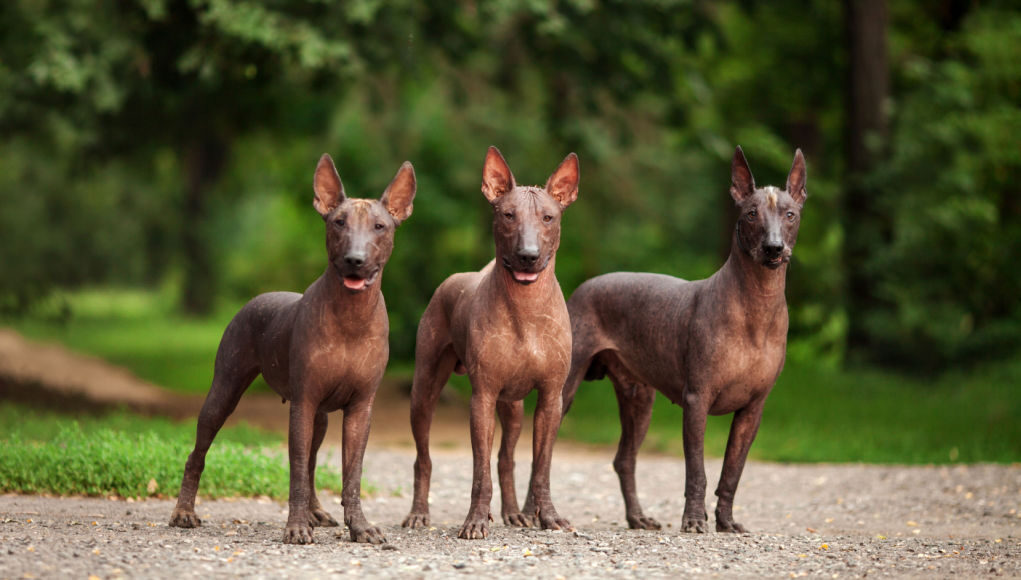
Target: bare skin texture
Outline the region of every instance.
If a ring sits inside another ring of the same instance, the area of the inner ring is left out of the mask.
[[[216,356],[213,382],[199,416],[195,448],[186,463],[180,494],[169,525],[191,529],[201,524],[193,509],[207,450],[227,417],[233,412],[245,390],[259,373],[284,401],[290,401],[289,446],[290,477],[289,514],[283,538],[284,543],[304,544],[313,543],[313,526],[338,526],[338,522],[321,507],[314,488],[316,456],[326,432],[329,412],[343,409],[343,493],[344,519],[354,542],[385,543],[382,532],[366,520],[359,501],[362,462],[368,437],[372,405],[388,359],[388,319],[380,285],[382,269],[392,253],[395,228],[411,215],[416,183],[413,167],[405,162],[379,200],[347,198],[331,157],[323,154],[314,173],[314,206],[326,223],[327,270],[303,293],[277,292],[258,295],[238,312],[225,330]]]
[[[411,511],[402,524],[406,527],[429,527],[428,499],[432,465],[429,453],[429,432],[439,393],[452,372],[467,373],[472,384],[470,429],[473,457],[473,482],[469,512],[459,532],[460,539],[488,538],[492,492],[490,460],[495,427],[494,411],[499,415],[505,435],[499,461],[500,481],[512,480],[513,461],[503,448],[512,449],[520,432],[523,398],[534,389],[539,392],[535,416],[531,491],[533,511],[527,517],[519,510],[513,487],[502,485],[502,513],[505,523],[523,525],[534,517],[544,529],[571,529],[570,523],[558,515],[551,500],[549,475],[552,449],[562,413],[562,387],[570,366],[571,330],[565,301],[554,271],[555,255],[559,245],[561,212],[578,197],[579,164],[572,152],[550,177],[544,188],[518,186],[500,151],[491,146],[484,165],[482,191],[493,207],[496,258],[479,272],[454,274],[438,287],[421,320],[417,336],[415,373],[412,391],[411,422],[418,454],[414,466],[414,496]]]
[[[686,467],[685,502],[682,531],[706,533],[706,481],[703,452],[707,415],[734,414],[717,491],[716,530],[720,532],[747,532],[732,516],[734,496],[750,447],[759,427],[763,405],[784,365],[789,316],[784,293],[787,268],[796,239],[805,195],[805,160],[798,149],[784,191],[774,187],[757,188],[740,147],[733,157],[731,193],[740,211],[729,257],[724,266],[708,279],[690,282],[664,275],[640,273],[616,273],[596,277],[582,284],[568,302],[574,338],[571,369],[563,394],[566,413],[581,381],[610,376],[619,404],[622,433],[614,463],[624,498],[628,523],[631,528],[660,529],[660,523],[644,514],[638,500],[635,479],[636,454],[648,430],[656,389],[684,409],[683,440]]]

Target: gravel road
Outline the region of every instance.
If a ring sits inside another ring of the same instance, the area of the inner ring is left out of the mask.
[[[407,531],[399,526],[409,507],[413,453],[406,448],[370,447],[363,477],[379,490],[363,502],[367,517],[381,526],[390,541],[384,546],[355,545],[332,529],[318,529],[314,546],[291,546],[280,543],[287,506],[267,499],[204,501],[197,508],[205,524],[194,531],[167,527],[172,500],[139,501],[0,495],[0,578],[89,577],[320,577],[338,575],[415,578],[460,576],[570,578],[712,576],[727,577],[936,577],[1021,576],[1021,466],[892,467],[861,465],[793,465],[750,462],[737,495],[736,518],[754,532],[746,535],[684,534],[677,529],[683,509],[683,462],[678,458],[645,454],[639,461],[639,485],[646,512],[668,525],[661,532],[627,530],[610,452],[560,445],[554,456],[552,493],[559,511],[577,527],[576,533],[508,528],[499,523],[499,500],[493,501],[497,521],[488,540],[465,541],[455,538],[468,506],[471,466],[468,448],[445,449],[435,453],[432,507],[433,530]],[[519,497],[523,497],[528,460],[519,456],[518,475]],[[338,497],[323,493],[324,504],[340,519],[342,512]],[[710,489],[714,489],[721,462],[709,462]],[[337,464],[340,450],[331,449],[321,459]]]

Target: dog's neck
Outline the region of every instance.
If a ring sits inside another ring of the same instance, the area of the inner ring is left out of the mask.
[[[555,273],[555,255],[549,261],[536,280],[530,284],[521,284],[515,280],[512,273],[505,267],[498,263],[494,263],[494,267],[489,278],[489,283],[496,296],[505,303],[509,311],[520,316],[532,316],[536,313],[547,313],[549,301],[559,296],[563,299]]]
[[[775,269],[771,269],[755,261],[747,250],[743,247],[736,229],[732,237],[731,252],[726,262],[719,271],[721,281],[725,281],[724,287],[730,292],[735,294],[740,301],[755,305],[755,309],[760,310],[770,304],[781,306],[785,305],[785,288],[788,263],[784,263]]]
[[[372,314],[382,305],[382,296],[381,287],[383,272],[379,273],[371,286],[359,292],[353,292],[345,287],[341,277],[332,266],[327,266],[326,270],[314,286],[306,294],[312,291],[314,299],[318,301],[323,313],[331,318],[334,323],[343,327],[364,328],[371,319]]]

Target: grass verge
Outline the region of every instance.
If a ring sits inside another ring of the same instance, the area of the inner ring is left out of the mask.
[[[142,417],[124,412],[74,419],[20,405],[0,402],[0,492],[49,493],[64,495],[139,497],[177,496],[185,462],[194,445],[195,422],[179,424],[163,419]],[[279,500],[287,499],[289,479],[285,450],[281,446],[282,436],[245,426],[222,429],[208,454],[199,490],[204,497],[269,496]],[[340,493],[342,485],[341,473],[323,465],[316,472],[317,489]]]
[[[866,368],[836,369],[790,360],[767,403],[760,431],[750,453],[754,459],[781,461],[908,463],[1021,462],[1021,394],[1021,359],[972,369],[960,370],[932,379]],[[104,289],[78,292],[57,298],[29,317],[7,322],[30,338],[58,341],[75,350],[89,353],[123,366],[150,381],[181,392],[205,393],[211,380],[213,361],[221,333],[239,305],[225,305],[210,319],[187,319],[175,314],[173,296],[149,291]],[[562,438],[612,445],[620,437],[616,401],[608,381],[583,384],[560,433]],[[681,432],[682,410],[658,395],[652,425],[644,448],[682,454]],[[731,417],[710,417],[705,450],[710,457],[723,455]],[[465,377],[452,377],[453,389],[466,398],[470,390]],[[390,367],[410,376],[411,367],[394,360]],[[259,378],[252,388],[269,390]],[[69,309],[71,317],[60,315]]]

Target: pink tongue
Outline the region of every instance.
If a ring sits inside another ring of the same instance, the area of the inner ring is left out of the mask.
[[[538,277],[539,273],[530,273],[514,271],[513,274],[516,280],[521,281],[535,281]]]
[[[366,281],[365,279],[345,277],[343,281],[345,286],[346,287],[353,290],[359,290],[363,289],[366,285]]]

